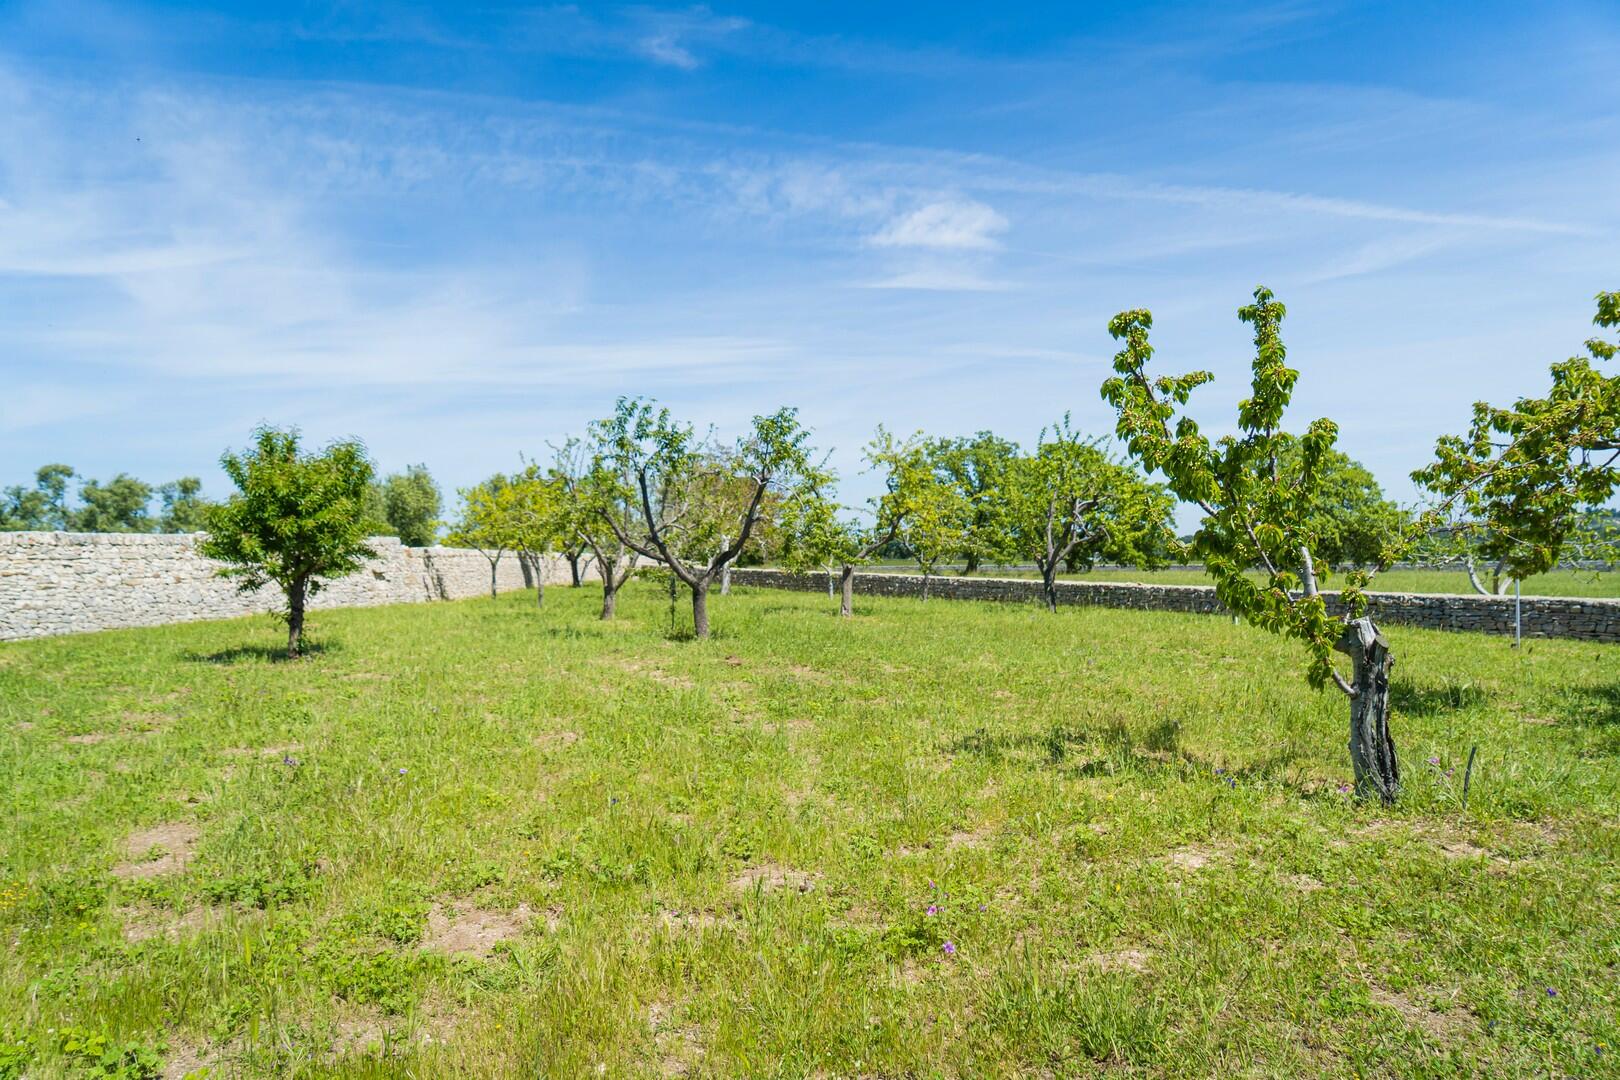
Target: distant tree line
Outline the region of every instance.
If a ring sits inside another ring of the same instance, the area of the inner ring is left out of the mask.
[[[33,486],[11,485],[0,491],[0,531],[58,531],[116,533],[190,533],[204,531],[211,502],[202,496],[202,480],[192,476],[155,486],[122,472],[105,482],[83,477],[66,464],[48,464],[36,470]],[[379,481],[368,481],[360,510],[360,524],[368,535],[394,535],[409,545],[424,546],[436,543],[442,500],[439,488],[424,465],[414,465]]]

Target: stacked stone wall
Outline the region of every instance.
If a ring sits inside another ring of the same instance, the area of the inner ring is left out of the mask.
[[[1515,598],[1471,595],[1393,593],[1368,593],[1371,614],[1380,622],[1455,631],[1513,635]],[[1063,581],[1056,584],[1060,605],[1085,604],[1118,608],[1199,613],[1226,613],[1212,586]],[[1525,637],[1557,637],[1620,642],[1620,600],[1555,597],[1522,597],[1522,632]],[[949,576],[930,579],[930,598],[1042,603],[1041,582],[1033,579]],[[824,573],[796,574],[766,569],[733,570],[734,584],[825,592],[828,578]],[[857,594],[898,597],[921,597],[923,580],[920,575],[889,573],[856,573],[854,587]],[[1340,612],[1337,593],[1325,593],[1331,611]]]
[[[274,610],[282,606],[281,594],[273,587],[246,594],[216,572],[220,566],[196,552],[199,535],[105,534],[0,532],[0,640],[228,617]],[[453,599],[488,594],[491,566],[480,552],[466,549],[404,547],[397,538],[381,537],[368,541],[377,553],[360,571],[327,584],[309,603],[312,609]],[[516,557],[508,552],[497,562],[497,589],[508,590],[526,587],[526,576]],[[543,564],[547,583],[569,581],[568,565],[558,557]]]

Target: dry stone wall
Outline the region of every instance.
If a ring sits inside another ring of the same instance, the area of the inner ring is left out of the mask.
[[[1381,622],[1446,630],[1511,635],[1514,631],[1514,598],[1471,595],[1368,593],[1371,614]],[[1212,586],[1061,581],[1057,584],[1059,604],[1087,604],[1118,608],[1203,613],[1226,613]],[[1522,600],[1522,631],[1525,637],[1557,637],[1620,642],[1620,600],[1525,596]],[[1039,580],[955,576],[932,578],[929,593],[934,598],[1018,602],[1042,602]],[[826,592],[828,575],[821,573],[795,574],[762,568],[733,570],[733,584]],[[923,579],[918,574],[856,573],[854,587],[858,594],[903,597],[920,597]],[[1336,593],[1325,593],[1331,611],[1340,611]]]
[[[280,593],[272,587],[253,594],[239,594],[233,581],[216,576],[217,564],[196,552],[197,535],[165,535],[0,532],[0,640],[228,617],[273,610],[281,605]],[[406,547],[395,538],[381,537],[369,541],[378,555],[353,575],[328,583],[310,602],[313,609],[453,599],[487,594],[490,586],[490,565],[481,553],[467,549]],[[525,573],[510,552],[497,563],[497,586],[504,591],[526,587]],[[567,564],[556,557],[543,566],[547,583],[569,581]]]

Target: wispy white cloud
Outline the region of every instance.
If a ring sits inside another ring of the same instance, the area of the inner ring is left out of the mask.
[[[986,204],[968,199],[951,199],[933,202],[897,217],[872,236],[869,242],[878,247],[913,247],[954,250],[988,250],[999,246],[995,236],[1007,230],[1008,223],[1005,217]]]

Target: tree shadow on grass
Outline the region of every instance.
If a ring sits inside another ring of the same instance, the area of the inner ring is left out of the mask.
[[[1571,700],[1570,718],[1576,723],[1589,726],[1620,727],[1620,684],[1572,686],[1566,692]]]
[[[1390,704],[1395,711],[1409,716],[1436,716],[1477,706],[1489,701],[1489,695],[1484,689],[1470,682],[1443,682],[1437,685],[1417,685],[1404,681],[1397,680],[1390,683]]]
[[[1083,776],[1112,774],[1141,760],[1164,762],[1173,758],[1178,749],[1181,724],[1173,719],[1166,719],[1137,735],[1118,719],[1093,730],[1057,723],[1045,731],[993,733],[982,727],[945,745],[946,752],[968,754],[994,762],[1009,757],[1035,765],[1041,764]]]
[[[340,647],[323,643],[306,641],[302,646],[301,656],[294,658],[288,657],[285,646],[255,645],[241,645],[209,653],[191,650],[183,654],[188,661],[226,665],[249,662],[295,663],[329,652],[340,651]]]

